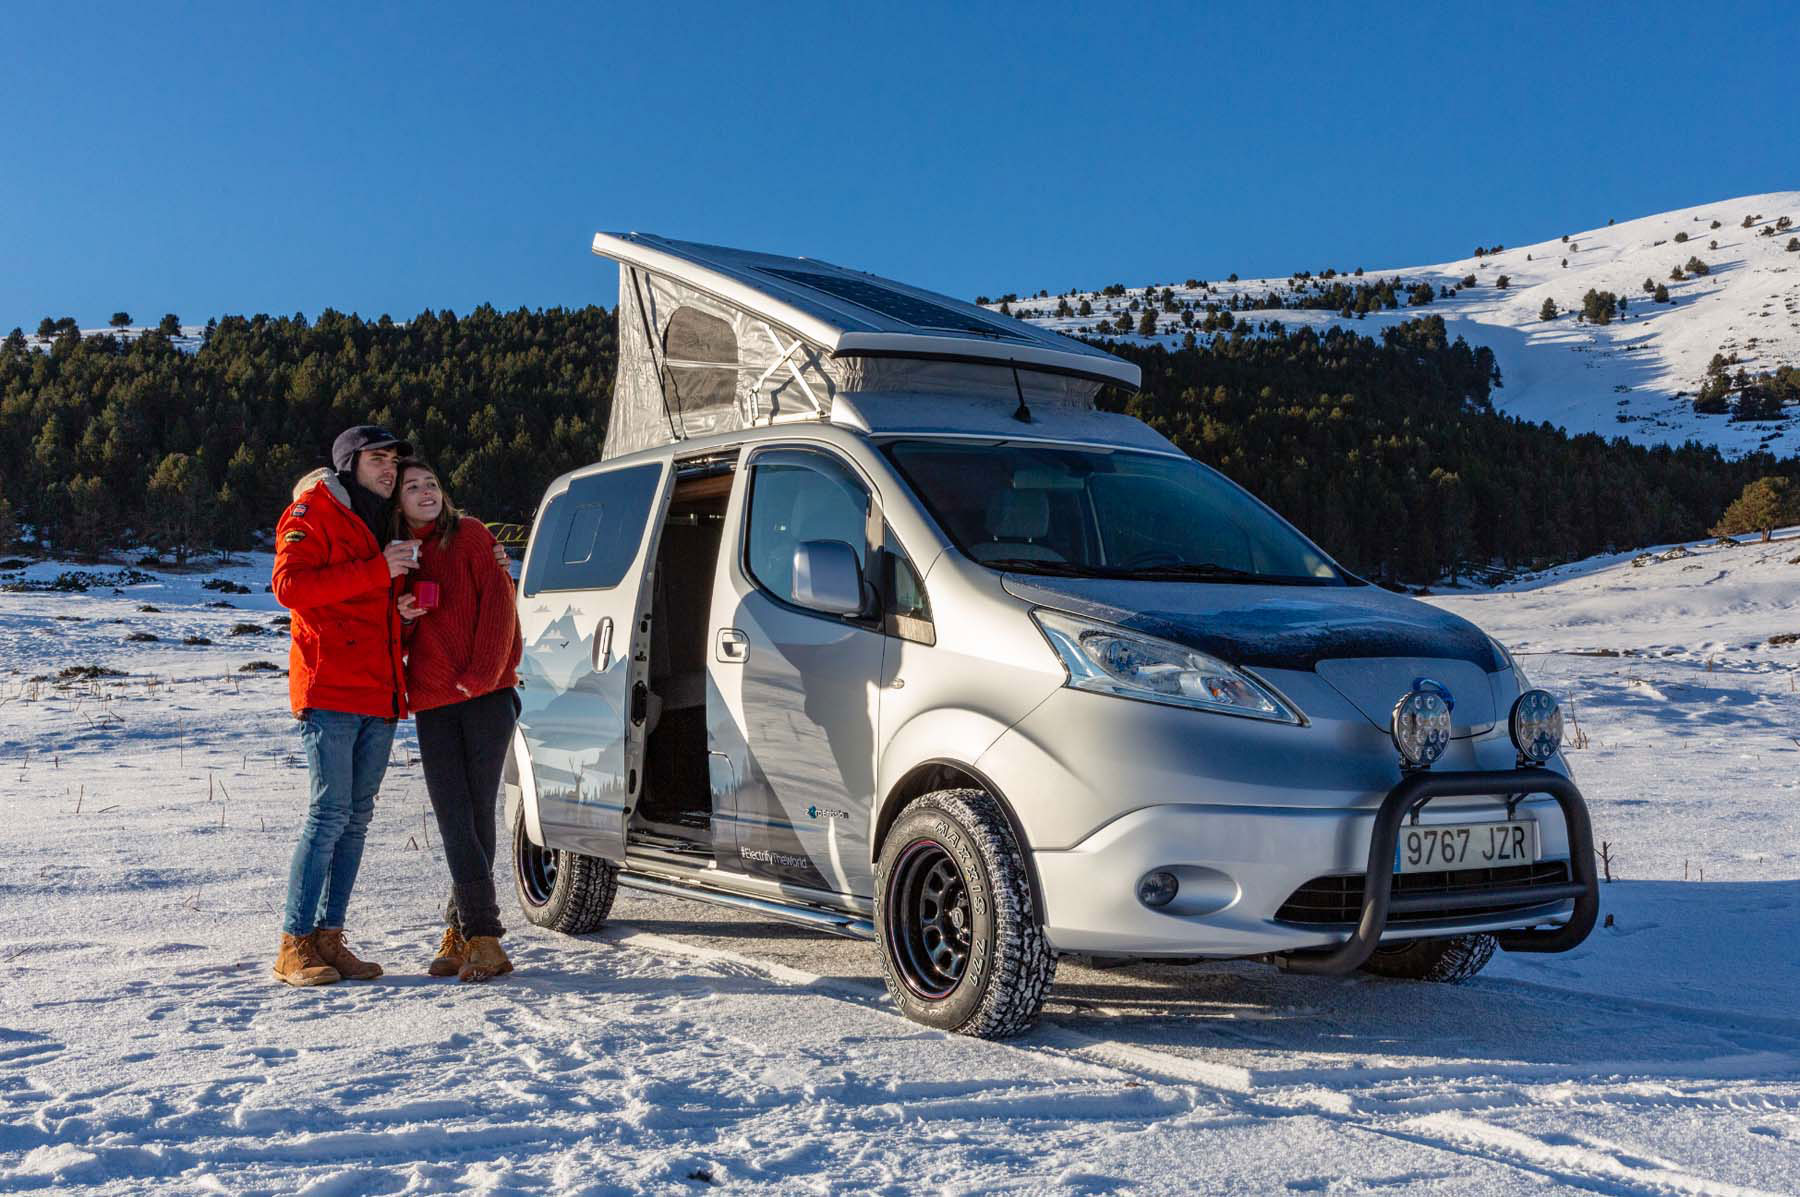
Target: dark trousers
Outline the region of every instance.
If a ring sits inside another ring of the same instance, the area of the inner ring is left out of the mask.
[[[417,713],[416,723],[425,781],[443,842],[452,882],[445,918],[448,924],[459,928],[465,938],[503,935],[493,878],[496,849],[496,806],[505,757],[520,706],[515,691],[508,688],[462,702]]]

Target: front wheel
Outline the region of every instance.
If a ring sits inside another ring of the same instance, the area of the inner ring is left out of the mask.
[[[617,868],[608,861],[568,851],[541,847],[533,843],[527,835],[522,807],[514,817],[512,831],[515,886],[519,901],[529,923],[568,934],[584,934],[598,929],[609,914],[617,889]]]
[[[885,980],[890,995],[908,1019],[939,1029],[982,1038],[1003,1038],[1023,1031],[1035,1023],[1055,972],[1056,960],[1040,927],[1022,853],[994,798],[980,789],[959,789],[931,792],[908,805],[888,834],[879,860],[876,920]]]
[[[1387,978],[1448,983],[1457,983],[1473,977],[1488,963],[1496,949],[1497,941],[1492,934],[1473,934],[1458,937],[1417,939],[1378,948],[1361,967],[1362,971]]]

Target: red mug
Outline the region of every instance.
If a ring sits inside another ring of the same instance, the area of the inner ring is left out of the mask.
[[[439,600],[439,584],[433,581],[421,580],[415,583],[413,592],[418,608],[423,611],[428,611],[435,608]]]

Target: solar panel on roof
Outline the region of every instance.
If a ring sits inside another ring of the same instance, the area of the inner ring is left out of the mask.
[[[825,273],[760,266],[760,271],[844,300],[915,327],[972,334],[992,339],[1023,340],[1028,339],[997,324],[865,280]]]

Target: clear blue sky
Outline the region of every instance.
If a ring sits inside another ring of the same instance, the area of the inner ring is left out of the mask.
[[[586,251],[594,229],[630,229],[826,258],[961,295],[1442,260],[1494,241],[1516,244],[1599,223],[1737,195],[1800,187],[1800,108],[1794,90],[1800,8],[1793,4],[1396,5],[1358,4],[819,6],[497,6],[114,6],[71,16],[13,14],[0,55],[0,110],[8,121],[0,177],[0,330],[66,314],[93,326],[121,307],[143,322],[174,310],[187,323],[225,312],[317,313],[323,306],[405,318],[423,308],[614,303],[615,274]]]

